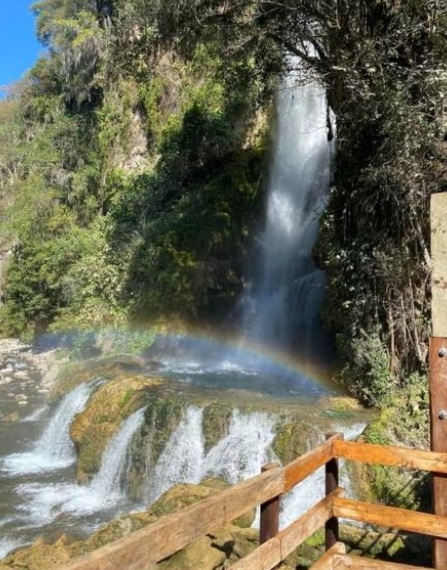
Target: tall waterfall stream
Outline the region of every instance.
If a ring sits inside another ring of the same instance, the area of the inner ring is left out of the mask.
[[[204,406],[191,403],[187,405],[154,464],[147,463],[140,485],[140,500],[131,499],[129,473],[132,467],[131,446],[147,427],[144,406],[123,420],[104,451],[99,471],[87,484],[76,482],[76,452],[68,432],[74,419],[84,409],[102,381],[98,378],[77,386],[54,406],[49,406],[41,393],[29,391],[28,402],[31,408],[14,423],[3,421],[11,407],[17,387],[0,384],[0,558],[13,549],[32,542],[41,535],[56,537],[65,532],[75,536],[84,536],[121,513],[146,508],[176,483],[198,483],[206,477],[215,477],[234,483],[258,474],[264,462],[279,461],[272,447],[279,419],[278,411],[242,411],[236,403],[240,397],[266,403],[272,398],[308,402],[335,391],[310,377],[298,367],[265,352],[252,351],[239,344],[230,348],[208,339],[172,338],[158,357],[164,366],[163,375],[174,382],[181,394],[192,386],[206,394],[216,388],[234,395],[235,404],[225,432],[211,447],[207,447],[204,423]],[[278,116],[267,201],[266,224],[261,238],[261,257],[256,279],[244,297],[245,312],[242,326],[244,339],[258,341],[267,346],[286,346],[291,338],[296,338],[301,361],[315,358],[311,346],[323,335],[319,321],[319,311],[324,290],[324,274],[314,266],[311,253],[317,235],[318,217],[324,205],[329,185],[332,148],[326,133],[327,109],[323,90],[314,84],[307,87],[295,87],[292,74],[283,81],[278,98]],[[322,474],[317,473],[285,497],[281,508],[281,525],[287,524],[319,499],[316,489],[323,491]],[[341,427],[348,438],[361,432],[363,425],[354,421]],[[316,429],[317,436],[307,444],[313,446],[325,436]],[[340,428],[335,418],[331,429]]]

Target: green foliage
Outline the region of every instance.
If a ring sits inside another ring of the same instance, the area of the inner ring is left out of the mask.
[[[350,340],[346,348],[339,342],[339,354],[350,362],[340,371],[340,380],[349,386],[362,402],[370,406],[385,407],[389,405],[395,396],[395,388],[390,370],[390,357],[386,347],[381,340],[378,334],[371,334]],[[348,359],[345,351],[351,351]]]
[[[50,49],[47,57],[38,61],[17,93],[17,102],[0,108],[0,137],[14,125],[17,146],[4,152],[6,167],[2,181],[12,204],[2,228],[3,241],[16,244],[5,287],[0,327],[4,334],[28,334],[48,328],[56,332],[120,326],[129,319],[192,318],[221,314],[234,303],[241,286],[241,263],[260,204],[260,178],[265,139],[258,106],[263,94],[258,82],[229,83],[229,76],[236,77],[236,63],[224,61],[211,42],[196,45],[187,60],[169,52],[157,52],[157,40],[148,27],[141,35],[137,28],[148,13],[142,3],[43,0],[35,5],[39,37]],[[237,62],[237,74],[249,78],[255,65],[248,55]]]

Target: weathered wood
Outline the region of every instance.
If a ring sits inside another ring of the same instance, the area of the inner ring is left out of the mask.
[[[333,560],[335,554],[346,554],[346,548],[344,544],[340,542],[336,542],[330,549],[326,551],[320,559],[311,566],[310,570],[333,570]]]
[[[339,517],[361,522],[390,527],[439,538],[447,538],[447,518],[441,516],[411,511],[399,508],[378,505],[346,499],[339,496],[334,496],[334,514]]]
[[[432,338],[430,344],[429,364],[430,368],[430,395],[431,447],[433,451],[443,452],[447,451],[447,354],[443,354],[443,350],[447,350],[447,193],[432,194],[431,201],[431,245],[432,267]],[[436,514],[447,515],[447,479],[445,475],[435,475],[433,479],[433,494],[434,510]],[[447,570],[447,540],[434,540],[434,566],[439,570]]]
[[[339,554],[335,554],[333,557],[333,570],[343,570],[347,569],[360,570],[427,570],[427,568],[411,565],[386,562],[356,556]]]
[[[181,512],[166,516],[159,521],[111,543],[93,552],[78,558],[64,566],[62,570],[145,570],[151,565],[173,554],[208,532],[228,523],[257,505],[281,494],[284,489],[284,468],[277,468],[250,479],[216,495],[203,500]]]
[[[338,493],[338,491],[322,500],[300,518],[285,529],[279,532],[276,536],[265,543],[235,564],[231,566],[231,570],[270,570],[275,567],[316,531],[324,525],[326,521],[332,514],[332,506],[334,498]]]
[[[432,338],[430,342],[429,357],[430,378],[429,382],[430,404],[431,449],[436,452],[447,452],[447,338]],[[433,493],[434,513],[440,515],[447,516],[447,475],[436,473],[433,478]],[[439,570],[447,570],[447,541],[439,539],[434,541],[433,555],[435,568]]]
[[[350,442],[335,440],[333,444],[334,455],[339,458],[344,458],[350,460],[366,463],[374,463],[411,469],[415,469],[430,472],[447,473],[447,453],[438,453],[390,446],[385,447],[379,445],[354,442]]]
[[[337,458],[333,458],[325,465],[325,488],[326,496],[329,495],[338,489],[339,485],[339,466]],[[337,517],[331,517],[325,524],[325,546],[327,551],[334,546],[338,541],[339,535],[339,525]],[[343,435],[339,434],[328,434],[325,440],[331,440],[334,442],[339,439],[343,439]]]
[[[278,535],[267,542],[261,545],[249,554],[231,566],[230,567],[231,570],[271,570],[277,567],[282,560],[281,551],[281,543]]]
[[[285,473],[285,492],[291,489],[296,485],[319,468],[323,466],[333,458],[332,448],[334,440],[339,435],[334,435],[333,437],[317,447],[301,456],[284,467]]]
[[[447,193],[432,194],[431,201],[431,247],[432,269],[432,335],[435,337],[447,337]]]

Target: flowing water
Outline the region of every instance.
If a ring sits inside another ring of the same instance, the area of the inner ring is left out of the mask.
[[[260,473],[261,466],[274,456],[271,447],[275,434],[276,417],[260,412],[243,414],[236,410],[232,412],[228,433],[205,454],[205,436],[202,423],[204,409],[189,407],[178,427],[171,435],[154,469],[148,472],[148,491],[146,495],[150,504],[166,490],[178,483],[198,483],[206,477],[216,477],[233,484]]]
[[[56,437],[54,428],[57,422],[65,428],[67,421],[62,422],[59,415],[62,409],[69,410],[71,421],[76,411],[82,411],[96,383],[83,386],[83,390],[77,388],[68,394],[55,411],[41,437],[30,452],[18,453],[6,457],[4,461],[5,469],[2,476],[0,497],[2,504],[0,511],[0,527],[2,537],[0,541],[0,556],[43,535],[56,537],[62,532],[68,532],[75,536],[82,536],[113,517],[137,506],[127,498],[125,477],[130,441],[141,425],[144,417],[144,409],[139,410],[127,418],[110,441],[103,455],[100,470],[88,485],[77,484],[75,478],[76,474],[65,436]],[[50,454],[42,452],[42,442],[45,435],[54,437],[59,444]],[[17,432],[32,421],[28,417],[18,424],[10,427]],[[58,450],[59,456],[54,452]]]
[[[320,320],[320,312],[325,290],[325,274],[316,267],[312,257],[312,249],[317,238],[319,218],[325,206],[330,184],[333,143],[328,140],[328,111],[325,90],[317,83],[308,78],[304,85],[305,75],[299,68],[299,61],[292,58],[291,63],[295,70],[287,75],[282,82],[277,97],[277,124],[268,186],[265,229],[261,238],[261,254],[256,278],[244,300],[246,307],[244,321],[245,336],[255,338],[270,346],[292,347],[303,357],[322,361],[321,346],[330,344],[328,337],[322,338],[323,332]]]
[[[70,438],[69,433],[70,426],[76,414],[83,410],[95,385],[94,383],[80,385],[65,397],[55,411],[46,429],[31,450],[23,453],[14,453],[4,458],[0,463],[0,470],[13,475],[22,475],[66,468],[76,462],[76,455],[74,445]],[[40,408],[38,411],[25,418],[26,422],[35,421],[44,414]]]
[[[276,133],[269,180],[265,227],[261,238],[261,257],[256,277],[244,298],[243,341],[232,346],[208,339],[178,335],[157,341],[147,356],[161,361],[160,374],[175,382],[177,393],[183,394],[191,384],[204,393],[215,389],[240,397],[276,402],[305,401],[306,405],[336,391],[333,385],[316,380],[319,368],[309,367],[309,362],[325,363],[324,349],[331,343],[322,330],[319,316],[326,280],[312,260],[312,251],[317,235],[318,223],[328,192],[333,148],[327,137],[327,108],[324,90],[314,82],[300,87],[291,73],[283,81],[278,93]],[[93,381],[75,388],[54,408],[49,407],[40,394],[30,395],[31,410],[15,425],[2,420],[10,410],[10,401],[2,395],[13,388],[0,386],[0,535],[0,558],[11,550],[42,535],[58,537],[63,531],[77,537],[84,535],[121,512],[146,507],[177,483],[198,483],[206,477],[217,477],[233,483],[258,474],[264,462],[279,461],[272,448],[278,423],[278,413],[265,411],[241,412],[235,405],[226,431],[215,445],[207,449],[203,422],[204,408],[197,405],[187,406],[177,428],[173,430],[156,462],[147,466],[143,487],[144,504],[137,505],[127,497],[126,476],[130,467],[129,450],[144,421],[144,408],[124,420],[104,452],[100,469],[89,484],[81,485],[76,482],[75,451],[69,436],[70,426],[75,416],[84,409],[100,381]],[[317,501],[324,488],[322,472],[318,472],[282,499],[281,525],[286,525]],[[270,350],[294,346],[296,359]],[[364,425],[350,426],[348,436],[360,433]],[[148,365],[147,374],[154,374]]]

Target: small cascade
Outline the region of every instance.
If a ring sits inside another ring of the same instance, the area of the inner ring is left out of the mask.
[[[281,502],[280,523],[280,528],[284,528],[306,512],[319,501],[323,499],[325,494],[325,469],[321,468],[308,477],[294,488],[282,498]],[[349,441],[359,436],[365,428],[365,423],[359,423],[348,427],[334,426],[332,432],[343,432],[345,440]],[[340,486],[346,491],[344,496],[353,497],[352,487],[348,472],[344,461],[340,461]],[[308,449],[310,449],[323,442],[323,437],[320,442],[311,444]]]
[[[202,468],[205,451],[205,440],[202,427],[203,409],[192,406],[187,409],[184,417],[177,428],[171,435],[164,449],[157,462],[154,472],[150,477],[152,483],[147,498],[150,504],[172,486],[178,483],[199,483],[202,477]]]
[[[2,470],[12,475],[23,475],[65,468],[73,464],[76,458],[74,445],[70,438],[69,433],[70,426],[76,414],[82,412],[86,406],[91,393],[97,384],[93,382],[78,386],[65,396],[58,406],[47,427],[42,435],[31,451],[23,453],[13,454],[5,458],[1,465]]]
[[[121,486],[123,476],[127,461],[127,454],[132,438],[143,422],[145,409],[140,409],[125,420],[120,428],[110,441],[103,455],[100,469],[89,485],[84,486],[70,483],[40,484],[24,484],[19,487],[19,493],[27,499],[26,510],[30,520],[48,524],[62,513],[70,513],[78,517],[91,515],[104,510],[113,510],[126,499],[126,495]]]
[[[245,307],[244,328],[245,335],[265,343],[283,347],[298,346],[301,357],[312,357],[312,344],[316,342],[321,347],[322,328],[319,315],[325,287],[325,274],[314,265],[312,250],[318,234],[318,220],[324,209],[330,183],[333,143],[328,141],[327,123],[328,113],[325,89],[313,80],[305,76],[298,59],[292,57],[289,62],[293,70],[282,80],[277,97],[277,125],[267,195],[265,228],[261,240],[261,254],[257,275],[249,293],[243,301]]]
[[[93,479],[90,485],[91,490],[105,501],[116,493],[121,494],[121,481],[124,470],[126,466],[128,449],[133,436],[141,426],[144,418],[145,407],[143,408],[128,417],[116,434],[113,437],[109,443],[103,455],[100,469]]]
[[[205,437],[203,431],[203,409],[189,407],[178,427],[170,437],[152,473],[149,473],[149,489],[147,495],[147,502],[152,503],[164,492],[178,483],[198,483],[206,477],[215,477],[223,479],[230,483],[235,483],[259,473],[262,465],[274,455],[270,448],[275,436],[276,419],[266,413],[258,412],[243,414],[237,410],[233,410],[228,432],[209,452],[205,453]]]
[[[238,410],[233,410],[228,434],[210,450],[205,459],[202,471],[203,475],[209,475],[223,479],[233,484],[241,480],[251,477],[260,473],[262,465],[275,458],[270,448],[275,437],[276,418],[262,412],[256,412],[249,414],[243,414]]]

